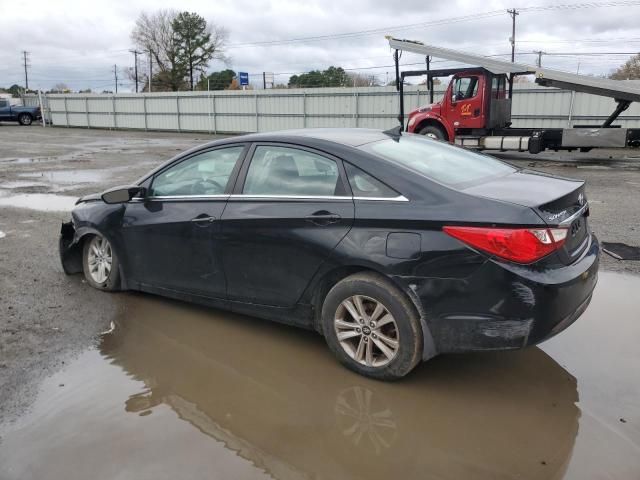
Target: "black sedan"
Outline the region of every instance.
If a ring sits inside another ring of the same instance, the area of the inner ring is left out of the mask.
[[[359,373],[386,380],[404,376],[419,362],[440,353],[519,348],[541,342],[572,324],[587,308],[597,280],[599,244],[586,223],[589,212],[583,182],[519,169],[497,160],[421,136],[361,129],[311,129],[235,137],[209,143],[178,155],[133,184],[79,199],[70,223],[63,224],[60,242],[61,261],[67,273],[83,272],[90,285],[103,290],[132,289],[245,313],[318,331],[341,362]]]

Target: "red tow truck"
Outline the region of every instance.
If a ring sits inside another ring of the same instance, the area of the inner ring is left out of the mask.
[[[507,62],[423,44],[419,42],[389,38],[389,43],[394,52],[397,88],[400,94],[400,111],[399,118],[402,130],[422,134],[477,150],[511,150],[538,153],[544,150],[573,150],[588,151],[594,148],[640,147],[640,129],[623,128],[613,124],[620,114],[634,101],[640,101],[640,89],[625,82],[574,74],[516,63]],[[565,89],[613,98],[617,104],[614,110],[602,125],[576,125],[571,128],[511,128],[511,114],[513,78],[518,75],[534,75],[536,83],[540,85]],[[406,77],[426,75],[431,103],[410,112],[405,128],[404,107],[404,85]],[[400,71],[399,60],[401,51],[425,54],[427,70]],[[428,68],[433,57],[460,62],[474,67],[434,70]],[[434,102],[433,78],[452,77],[441,101]]]

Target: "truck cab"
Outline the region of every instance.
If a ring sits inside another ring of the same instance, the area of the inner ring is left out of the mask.
[[[407,130],[413,133],[421,133],[442,140],[453,142],[458,135],[488,135],[492,130],[508,127],[511,123],[511,99],[507,98],[507,76],[503,74],[494,75],[486,69],[476,68],[474,69],[458,69],[451,79],[442,99],[438,102],[420,107],[409,114]],[[438,71],[434,71],[433,77],[440,76]],[[449,71],[443,70],[442,75]]]

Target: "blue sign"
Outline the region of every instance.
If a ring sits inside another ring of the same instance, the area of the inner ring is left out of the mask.
[[[241,86],[245,86],[249,85],[249,74],[246,72],[239,72],[239,82]]]

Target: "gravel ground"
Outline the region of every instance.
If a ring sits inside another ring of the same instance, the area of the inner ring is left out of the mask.
[[[29,405],[40,382],[94,342],[97,334],[109,328],[110,321],[122,308],[124,294],[104,294],[89,287],[80,276],[66,277],[59,264],[57,245],[60,222],[69,218],[69,213],[53,211],[57,201],[72,202],[75,197],[132,180],[178,152],[213,139],[211,135],[28,127],[3,124],[0,129],[0,425],[15,418]],[[614,161],[609,159],[615,152],[602,152],[595,154],[547,154],[536,156],[499,154],[505,160],[547,172],[586,180],[588,197],[591,203],[591,225],[601,240],[640,246],[640,159],[633,158],[634,152],[616,152]],[[639,274],[640,262],[619,262],[604,254],[602,269]],[[10,207],[20,201],[38,209]]]

